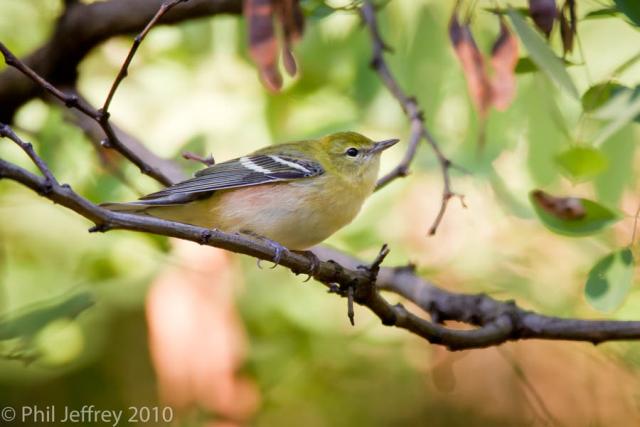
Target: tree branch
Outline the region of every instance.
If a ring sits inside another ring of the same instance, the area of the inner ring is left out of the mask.
[[[84,100],[74,93],[66,93],[58,89],[15,56],[4,44],[0,42],[0,49],[8,66],[14,67],[54,97],[63,102],[65,106],[79,111],[95,121],[102,129],[106,137],[101,145],[106,148],[113,148],[141,169],[141,172],[150,176],[165,185],[170,185],[176,181],[178,174],[165,164],[156,156],[139,144],[133,146],[125,143],[121,140],[115,128],[109,120],[110,116],[108,109],[118,87],[127,74],[128,68],[139,46],[154,25],[161,19],[175,6],[189,0],[168,0],[162,4],[141,32],[136,36],[133,44],[110,89],[102,108],[98,110],[92,107]]]
[[[411,267],[379,267],[388,251],[385,246],[369,268],[357,268],[363,263],[345,254],[322,248],[316,250],[325,261],[319,262],[313,254],[288,251],[282,254],[280,264],[296,274],[308,274],[332,290],[339,284],[339,294],[372,311],[384,324],[407,330],[429,341],[455,350],[493,346],[512,340],[533,338],[581,341],[596,343],[609,340],[640,339],[640,322],[567,319],[542,315],[521,309],[514,302],[501,302],[484,295],[458,294],[441,289],[417,276]],[[75,81],[75,67],[90,48],[111,35],[138,30],[151,19],[159,21],[172,22],[201,14],[240,11],[240,1],[194,0],[166,14],[157,11],[161,0],[112,0],[89,5],[73,2],[60,20],[53,39],[23,63],[2,46],[5,59],[36,82],[26,89],[24,78],[15,80],[15,69],[0,74],[0,114],[13,111],[41,87],[100,126],[110,140],[117,131],[108,122],[108,115],[94,108],[75,94],[62,92],[49,82]],[[262,240],[248,235],[228,233],[151,217],[110,211],[100,207],[77,194],[67,184],[60,184],[30,144],[23,141],[6,125],[0,123],[0,136],[11,139],[28,155],[44,177],[40,177],[0,158],[0,178],[18,182],[50,200],[72,210],[95,224],[89,231],[104,232],[117,229],[151,233],[188,240],[271,261],[276,255],[276,249]],[[370,31],[374,47],[374,66],[385,85],[403,107],[411,122],[411,136],[404,159],[390,174],[380,180],[379,188],[396,178],[407,174],[420,140],[425,139],[434,150],[441,166],[444,182],[443,199],[440,211],[431,230],[435,232],[452,195],[449,174],[451,163],[441,152],[438,145],[426,128],[416,100],[406,96],[397,83],[383,57],[385,46],[379,34],[373,8],[368,0],[360,12]],[[400,304],[392,305],[379,292],[388,291],[404,297],[430,314],[431,321],[414,314]],[[134,44],[108,95],[103,111],[106,111],[135,51]],[[149,155],[130,153],[125,157],[143,168],[149,167]],[[449,319],[472,325],[473,329],[453,329],[442,324]],[[54,60],[60,52],[73,57],[59,63]],[[6,81],[22,82],[7,92]],[[128,23],[112,21],[116,16]],[[78,10],[86,15],[79,21]],[[116,136],[114,140],[122,142],[122,136]],[[130,151],[132,144],[124,144]],[[102,10],[102,15],[91,15]],[[111,28],[99,25],[109,23]],[[44,72],[39,71],[45,63]]]
[[[62,102],[66,107],[76,109],[92,119],[101,126],[106,138],[102,145],[107,148],[112,148],[117,151],[134,164],[140,168],[141,173],[145,174],[155,179],[165,185],[170,185],[174,182],[167,176],[163,170],[152,167],[150,162],[121,141],[116,133],[114,128],[109,119],[109,113],[103,110],[97,110],[85,102],[80,99],[77,95],[64,93],[40,76],[33,70],[15,56],[12,53],[4,44],[0,42],[0,51],[3,55],[8,66],[14,67],[22,72],[49,93]]]
[[[435,344],[443,345],[453,350],[487,347],[518,339],[535,338],[587,341],[597,343],[608,340],[640,339],[640,322],[580,320],[549,317],[520,309],[512,302],[499,302],[485,295],[469,295],[452,293],[440,289],[416,276],[412,268],[379,268],[388,250],[384,247],[370,268],[362,269],[348,267],[356,261],[342,253],[335,254],[345,265],[332,261],[318,261],[313,254],[285,251],[279,263],[296,274],[308,274],[331,289],[338,283],[342,289],[352,289],[353,302],[368,308],[386,325],[405,329]],[[91,232],[104,232],[117,229],[151,233],[188,240],[269,261],[276,256],[276,249],[261,239],[242,234],[233,234],[146,216],[109,211],[94,204],[77,194],[67,184],[60,184],[54,179],[43,178],[0,158],[0,179],[8,179],[18,182],[54,202],[71,209],[94,223]],[[25,151],[45,176],[53,176],[45,162],[36,154],[31,145],[23,141],[6,125],[0,124],[1,134],[10,138]],[[425,319],[409,311],[400,304],[392,305],[380,294],[380,290],[387,290],[403,296],[429,312],[433,321]],[[478,326],[470,330],[451,329],[439,323],[446,320],[455,320]],[[339,292],[344,297],[349,293]]]
[[[48,42],[22,60],[26,65],[55,86],[74,86],[77,78],[77,66],[92,49],[111,37],[139,32],[156,15],[164,0],[110,0],[86,4],[79,2],[71,2],[57,21],[52,35]],[[0,73],[0,121],[10,123],[17,109],[31,99],[41,94],[41,87],[28,79],[16,70],[8,69]],[[159,24],[168,24],[223,13],[240,14],[242,10],[242,0],[190,0],[189,2],[170,11],[159,20]]]
[[[393,170],[378,180],[377,189],[382,188],[395,179],[408,175],[410,166],[415,156],[419,142],[424,138],[433,150],[440,165],[443,181],[443,190],[441,204],[439,211],[429,230],[429,235],[435,234],[443,218],[450,199],[458,194],[452,192],[450,173],[452,162],[444,155],[437,142],[426,126],[423,114],[419,107],[416,99],[406,95],[393,75],[384,57],[384,52],[390,49],[384,42],[379,31],[375,9],[370,0],[365,0],[360,10],[361,17],[368,29],[372,40],[372,60],[371,64],[388,90],[400,104],[411,123],[411,136],[403,159]]]
[[[190,0],[171,0],[162,3],[153,17],[149,21],[141,32],[135,37],[134,42],[114,81],[110,89],[106,99],[101,109],[103,114],[107,114],[111,102],[121,82],[127,75],[129,66],[138,48],[153,26],[168,12],[176,5],[189,1]]]

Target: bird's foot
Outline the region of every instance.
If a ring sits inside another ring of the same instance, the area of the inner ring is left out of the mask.
[[[318,273],[321,261],[316,254],[311,251],[298,251],[294,250],[293,252],[305,256],[309,260],[310,264],[310,268],[307,274],[307,278],[303,282],[307,282],[314,276]]]
[[[273,240],[266,237],[253,232],[243,231],[241,232],[257,238],[264,242],[274,250],[274,255],[272,260],[274,264],[269,268],[273,269],[277,267],[280,263],[284,254],[289,253],[289,249],[288,249],[281,244]],[[258,259],[257,264],[258,268],[262,269],[261,261],[263,260]]]

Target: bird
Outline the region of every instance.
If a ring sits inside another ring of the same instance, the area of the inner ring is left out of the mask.
[[[107,203],[100,205],[110,210],[150,216],[227,232],[246,233],[263,238],[276,246],[276,257],[285,249],[303,251],[323,241],[348,224],[356,217],[364,202],[374,191],[379,171],[381,153],[397,143],[399,139],[389,139],[376,142],[357,132],[338,132],[323,137],[268,146],[241,157],[212,165],[195,173],[194,177],[142,197],[137,201],[121,203]]]

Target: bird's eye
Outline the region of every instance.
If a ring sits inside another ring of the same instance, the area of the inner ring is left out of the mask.
[[[351,157],[355,157],[359,154],[359,150],[355,148],[351,147],[346,150],[346,155]]]

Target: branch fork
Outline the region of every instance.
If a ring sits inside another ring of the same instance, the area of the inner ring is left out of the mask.
[[[348,314],[353,324],[353,303],[367,307],[386,325],[406,330],[430,342],[455,350],[490,347],[512,340],[527,339],[569,340],[596,343],[613,340],[640,340],[640,321],[630,321],[570,319],[543,315],[521,309],[513,301],[501,302],[483,294],[471,295],[447,291],[419,277],[413,267],[381,267],[389,249],[384,245],[369,267],[357,268],[360,262],[343,253],[323,248],[318,249],[333,252],[328,258],[341,261],[321,261],[305,252],[286,251],[281,254],[280,265],[297,274],[307,274],[348,300]],[[255,237],[230,233],[144,216],[109,211],[92,203],[75,192],[67,184],[59,184],[47,165],[29,143],[25,142],[7,125],[0,123],[0,136],[12,140],[27,154],[41,173],[42,177],[0,158],[0,179],[12,180],[77,213],[95,224],[89,231],[129,230],[174,237],[247,255],[258,259],[271,260],[278,254],[274,247]],[[407,174],[418,144],[423,138],[430,144],[440,163],[444,182],[443,199],[440,212],[432,228],[434,233],[450,199],[458,195],[451,191],[449,173],[452,163],[442,153],[426,127],[416,101],[402,93],[381,54],[386,48],[379,35],[371,1],[365,0],[361,13],[372,35],[376,70],[387,87],[405,109],[411,124],[411,139],[403,161],[392,174],[380,179],[378,189],[395,178]],[[104,131],[107,143],[159,182],[171,182],[162,167],[151,167],[145,158],[134,153],[117,138],[108,117],[108,106],[119,83],[115,82],[101,111],[90,107],[79,97],[61,92],[14,56],[0,42],[0,48],[7,62],[68,106],[82,112],[100,124]],[[390,292],[404,297],[431,315],[430,321],[411,312],[401,304],[391,305],[380,292]],[[475,327],[469,330],[452,329],[443,325],[446,320],[456,320]],[[140,34],[145,34],[163,13],[161,8]],[[173,0],[162,5],[173,5],[187,0]],[[119,75],[126,76],[127,68],[124,63]]]

